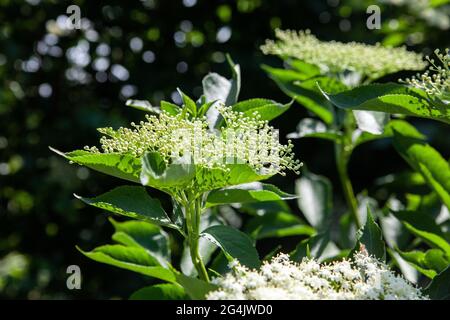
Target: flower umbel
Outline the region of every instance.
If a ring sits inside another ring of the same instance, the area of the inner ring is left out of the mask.
[[[264,54],[270,54],[298,59],[308,63],[320,66],[325,72],[338,73],[346,71],[353,71],[361,74],[371,80],[376,79],[384,75],[397,72],[401,70],[420,70],[426,67],[421,55],[408,51],[404,48],[390,48],[379,45],[369,45],[355,42],[345,43],[334,41],[327,42],[321,41],[311,34],[309,30],[296,32],[291,30],[281,30],[277,29],[276,32],[277,41],[267,40],[261,48]]]
[[[344,260],[327,264],[321,264],[312,259],[305,259],[300,263],[295,263],[289,260],[289,256],[281,253],[270,262],[265,262],[260,270],[250,270],[238,264],[234,265],[233,271],[222,278],[217,278],[213,280],[220,288],[209,293],[207,297],[210,300],[242,299],[251,300],[278,299],[287,300],[414,300],[428,299],[420,290],[412,285],[403,278],[394,274],[385,264],[370,256],[364,250],[355,254],[352,260]]]
[[[294,159],[291,141],[286,145],[280,144],[277,131],[264,120],[260,120],[260,115],[256,112],[250,117],[238,112],[233,111],[231,107],[220,105],[217,108],[223,117],[224,127],[213,131],[208,129],[208,124],[205,117],[190,119],[182,114],[172,115],[162,111],[159,115],[146,115],[146,121],[142,121],[138,124],[132,123],[132,128],[120,128],[116,131],[112,128],[102,128],[98,130],[104,135],[100,140],[102,153],[127,153],[139,158],[147,152],[158,152],[168,165],[174,159],[182,157],[190,157],[192,163],[202,168],[211,169],[226,169],[227,164],[237,163],[246,164],[256,171],[263,171],[267,174],[284,174],[285,169],[297,172],[301,165],[299,161]],[[92,152],[101,152],[97,147],[86,147],[85,149]]]
[[[450,53],[448,47],[443,54],[438,49],[434,52],[439,61],[436,61],[430,57],[426,57],[430,64],[429,69],[425,73],[416,75],[411,78],[408,78],[404,81],[400,81],[408,84],[413,87],[423,90],[431,97],[439,100],[448,105],[450,101]]]

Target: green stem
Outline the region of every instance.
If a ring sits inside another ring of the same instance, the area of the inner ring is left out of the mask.
[[[186,215],[188,234],[188,240],[190,251],[191,257],[193,264],[196,269],[199,276],[202,280],[209,282],[209,278],[204,264],[199,253],[199,232],[201,212],[201,198],[195,198],[193,199],[189,199],[188,205],[185,207],[186,211]]]
[[[352,111],[346,111],[344,114],[343,128],[344,134],[340,142],[341,143],[335,143],[335,155],[337,168],[343,191],[347,205],[358,229],[362,227],[358,212],[358,205],[348,173],[348,163],[353,150],[352,139],[352,134],[355,128],[354,117]]]
[[[348,159],[348,151],[346,151],[346,147],[345,143],[335,144],[336,163],[344,195],[346,201],[353,218],[358,229],[361,228],[361,224],[358,212],[358,208],[357,201],[355,197],[353,189],[348,173],[347,169]]]

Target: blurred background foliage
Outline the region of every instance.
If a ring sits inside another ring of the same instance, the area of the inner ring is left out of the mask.
[[[123,298],[149,281],[140,276],[89,261],[75,249],[75,243],[86,249],[108,241],[112,228],[105,217],[94,208],[83,207],[71,194],[92,195],[109,190],[120,182],[82,167],[73,166],[49,152],[48,145],[67,151],[86,145],[97,145],[96,127],[123,125],[141,119],[141,112],[123,106],[127,98],[146,99],[156,106],[161,99],[180,102],[176,87],[197,98],[201,93],[201,80],[210,70],[229,76],[224,54],[229,52],[242,69],[243,79],[241,98],[262,97],[288,103],[286,98],[260,68],[260,64],[281,65],[279,59],[263,56],[259,48],[266,38],[273,38],[274,29],[309,29],[322,40],[359,41],[370,43],[380,42],[387,45],[407,45],[409,49],[428,54],[435,48],[449,47],[450,11],[447,1],[439,0],[352,0],[276,1],[254,0],[221,1],[191,0],[92,1],[0,0],[0,298],[40,299],[45,298]],[[363,146],[354,154],[350,164],[350,174],[357,193],[363,191],[374,192],[370,187],[377,178],[404,170],[408,167],[387,141],[382,140]],[[295,141],[297,155],[312,171],[332,178],[336,213],[344,211],[345,207],[335,171],[332,146],[326,142],[306,139]],[[422,119],[412,121],[446,158],[450,157],[449,126]],[[307,115],[305,109],[295,104],[284,116],[274,121],[274,126],[280,128],[281,137],[294,130],[299,120]],[[82,290],[68,290],[66,286],[66,268],[74,264],[80,266],[83,274]],[[381,7],[382,30],[367,30],[367,7],[374,3]],[[81,30],[67,30],[67,7],[73,4],[81,6]],[[294,192],[294,174],[271,181],[284,190]],[[268,240],[266,246],[272,248],[278,245],[292,249],[299,239]],[[377,191],[373,196],[382,202],[387,195]],[[391,76],[394,81],[409,74]]]

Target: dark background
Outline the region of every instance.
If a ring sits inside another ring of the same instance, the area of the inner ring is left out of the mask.
[[[0,0],[0,298],[42,299],[47,298],[124,298],[150,281],[132,273],[90,261],[75,250],[75,244],[87,250],[108,241],[112,230],[104,214],[97,210],[83,206],[72,194],[95,195],[119,185],[121,181],[69,164],[49,151],[48,146],[67,151],[98,143],[97,127],[126,125],[141,118],[143,114],[124,105],[127,98],[146,99],[156,106],[161,99],[177,102],[176,87],[196,98],[201,94],[201,80],[210,70],[230,77],[224,54],[229,53],[242,69],[242,87],[240,99],[262,97],[284,102],[289,101],[260,68],[261,63],[282,66],[277,58],[263,56],[258,47],[268,38],[273,38],[274,28],[309,29],[322,40],[358,41],[373,43],[380,41],[394,45],[406,44],[410,49],[427,54],[436,48],[449,47],[449,11],[441,10],[435,17],[424,19],[414,7],[382,5],[377,1],[345,1],[331,0],[297,1],[291,0],[265,1],[261,0],[209,1],[204,0],[80,1]],[[376,178],[408,168],[386,140],[368,144],[356,150],[350,164],[350,174],[357,192],[370,188]],[[318,140],[307,139],[294,142],[296,154],[313,172],[332,178],[335,192],[335,209],[338,213],[344,210],[335,170],[332,144]],[[424,120],[410,120],[428,135],[431,143],[446,157],[450,157],[449,129],[440,123]],[[308,112],[295,103],[288,112],[272,124],[281,130],[281,137],[295,130],[295,126]],[[82,30],[71,31],[62,29],[67,6],[75,4],[81,8]],[[66,287],[66,267],[73,264],[80,265],[83,276],[82,290],[69,291]],[[383,29],[371,31],[366,28],[366,9],[369,4],[381,5]],[[295,176],[291,174],[271,181],[284,190],[293,192]],[[398,74],[382,80],[395,80],[408,74]],[[299,239],[288,239],[294,246]],[[294,201],[291,206],[299,213]],[[274,248],[278,240],[271,240]]]

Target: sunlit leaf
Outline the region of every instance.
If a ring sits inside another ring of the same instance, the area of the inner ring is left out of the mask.
[[[434,233],[422,230],[420,230],[414,227],[410,224],[406,222],[403,222],[406,228],[412,233],[418,237],[422,239],[431,246],[434,247],[439,248],[444,251],[447,255],[448,256],[450,256],[450,243],[449,243],[443,238]]]
[[[434,278],[437,274],[445,269],[450,263],[447,256],[442,250],[436,249],[431,249],[425,252],[419,251],[414,251],[404,252],[397,250],[401,257],[409,263],[417,270],[429,278]]]
[[[237,103],[232,106],[232,109],[237,112],[242,112],[245,116],[252,117],[254,112],[258,112],[261,120],[265,120],[269,121],[281,115],[286,111],[287,111],[292,104],[292,102],[286,103],[288,104],[283,104],[267,99],[256,98],[242,101]]]
[[[297,216],[293,214],[284,212],[269,212],[261,216],[257,216],[251,219],[247,224],[245,228],[246,233],[250,234],[257,239],[260,239],[276,237],[283,237],[305,235],[309,236],[315,233],[315,229],[309,226]]]
[[[112,237],[113,240],[121,244],[126,246],[143,248],[149,251],[152,255],[156,257],[162,266],[167,266],[167,263],[171,261],[170,250],[169,235],[158,226],[142,221],[132,221],[118,222],[111,218],[108,220],[113,224],[115,231]]]
[[[160,154],[156,152],[147,152],[142,159],[141,183],[144,185],[153,187],[159,189],[166,189],[184,185],[195,177],[195,165],[191,163],[191,159],[180,159],[180,161],[166,165],[166,164]]]
[[[129,300],[184,300],[188,299],[188,296],[180,285],[174,284],[159,284],[142,288],[136,291],[130,296]]]
[[[342,133],[329,128],[326,124],[318,120],[310,118],[303,118],[298,124],[295,132],[293,132],[287,135],[287,138],[291,139],[306,138],[318,138],[330,140],[337,143],[341,140]]]
[[[177,283],[181,285],[192,300],[204,300],[207,293],[217,289],[217,286],[211,283],[206,282],[197,278],[189,277],[179,272],[176,276]]]
[[[370,255],[373,255],[379,259],[385,260],[386,256],[386,252],[384,243],[382,237],[382,232],[378,225],[376,224],[368,206],[367,218],[364,227],[359,231],[358,241],[352,253],[358,251],[363,247]]]
[[[440,107],[430,103],[425,93],[419,90],[415,90],[399,84],[391,83],[385,84],[372,84],[358,87],[350,90],[335,94],[331,94],[325,88],[321,87],[325,96],[335,105],[340,108],[352,110],[362,110],[384,112],[394,114],[401,114],[419,117],[429,118],[450,124],[450,108],[447,106]]]
[[[150,102],[146,100],[138,100],[130,99],[126,101],[126,106],[129,106],[139,110],[144,111],[149,113],[158,114],[161,112],[161,109],[152,106]]]
[[[217,225],[208,228],[201,233],[201,235],[214,243],[222,249],[222,250],[229,259],[237,259],[241,264],[251,268],[259,268],[260,262],[258,254],[251,239],[244,233],[232,227],[223,225]]]
[[[317,229],[325,228],[328,225],[332,210],[332,186],[328,179],[322,176],[316,175],[305,170],[304,170],[300,178],[296,180],[296,192],[299,197],[298,197],[297,201],[300,209],[310,224]]]
[[[150,255],[145,249],[134,247],[129,247],[121,245],[105,245],[96,248],[90,252],[86,252],[79,249],[79,251],[89,258],[96,261],[132,271],[138,273],[170,282],[175,282],[175,276],[172,271],[161,266],[156,258]]]
[[[353,113],[355,117],[358,128],[363,131],[376,135],[383,134],[385,125],[389,122],[389,114],[382,112],[368,111],[354,110]]]
[[[243,184],[212,191],[208,195],[206,202],[206,207],[211,207],[216,205],[236,203],[261,202],[266,201],[273,201],[294,199],[298,196],[286,193],[282,191],[275,186],[258,182]]]
[[[114,213],[135,219],[142,220],[157,224],[176,228],[176,226],[172,224],[169,218],[161,206],[159,200],[151,198],[146,191],[144,187],[134,186],[121,186],[94,198],[87,198],[75,195],[79,199],[88,204]]]
[[[425,292],[431,299],[436,300],[446,300],[450,299],[450,285],[449,287],[450,279],[450,265],[445,270],[433,278],[433,280],[425,290]]]
[[[439,196],[445,205],[450,209],[450,166],[446,159],[443,158],[438,151],[419,138],[420,133],[419,133],[411,126],[407,128],[403,125],[401,128],[393,127],[394,135],[394,145],[396,149],[412,168],[421,173],[430,186],[432,187]]]
[[[85,166],[97,171],[116,177],[130,181],[139,183],[140,179],[139,179],[141,168],[141,160],[128,154],[110,153],[95,153],[82,150],[78,150],[66,153],[64,153],[53,148],[49,148],[54,152],[77,164]]]

